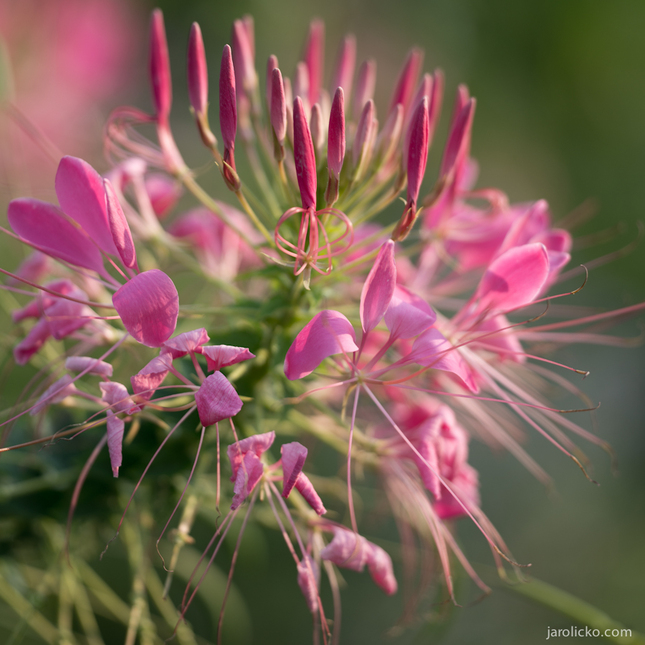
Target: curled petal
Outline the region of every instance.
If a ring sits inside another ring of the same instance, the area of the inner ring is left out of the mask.
[[[418,335],[433,325],[436,320],[436,314],[427,302],[404,287],[396,285],[392,298],[384,316],[385,322],[393,338],[407,339]]]
[[[382,247],[366,280],[362,291],[360,305],[360,316],[363,330],[366,334],[377,326],[388,308],[393,296],[396,284],[396,265],[394,259],[394,244],[393,240],[388,240]]]
[[[122,463],[122,444],[125,426],[124,421],[116,416],[111,410],[107,410],[107,441],[110,460],[114,477],[118,477],[119,469]]]
[[[139,274],[122,286],[113,296],[112,301],[127,331],[139,342],[150,347],[160,347],[171,336],[175,329],[179,310],[179,304],[178,293],[172,280],[162,271],[154,269]]]
[[[132,376],[130,380],[134,393],[138,395],[139,399],[147,401],[150,400],[156,390],[164,380],[167,375],[172,364],[172,354],[163,352],[152,360],[136,374]]]
[[[44,344],[51,336],[50,327],[48,323],[45,319],[41,319],[31,328],[26,337],[15,346],[13,352],[15,362],[19,365],[25,365],[33,355],[37,353]]]
[[[369,543],[369,552],[367,561],[368,569],[373,580],[380,587],[389,595],[396,593],[398,587],[396,579],[394,576],[391,558],[382,548],[372,543]]]
[[[222,373],[218,371],[207,377],[195,395],[195,399],[200,420],[204,427],[212,425],[224,419],[234,417],[241,409],[243,404],[234,388]]]
[[[255,453],[249,452],[244,455],[241,464],[237,471],[234,487],[234,494],[230,510],[234,510],[240,506],[248,496],[262,476],[264,471],[264,468],[258,456]]]
[[[343,352],[353,352],[358,350],[355,340],[355,334],[352,325],[344,315],[336,311],[330,310],[324,310],[315,316],[301,331],[297,336],[288,351],[285,360],[285,374],[289,380],[296,380],[308,375],[327,357]]]
[[[113,368],[111,364],[95,358],[83,356],[73,356],[67,358],[65,362],[66,369],[76,372],[83,372],[87,369],[87,373],[107,377],[111,377],[113,373]]]
[[[253,435],[230,445],[227,450],[227,454],[231,464],[232,469],[232,473],[231,481],[235,481],[237,476],[238,469],[242,463],[244,455],[250,452],[259,457],[271,446],[275,439],[275,432],[270,432]]]
[[[308,453],[307,448],[298,442],[291,442],[293,443],[283,444],[281,448],[283,473],[283,489],[282,496],[287,498],[295,485],[298,478],[301,473]]]
[[[122,413],[133,414],[139,411],[139,409],[130,397],[126,387],[120,383],[111,381],[98,383],[102,393],[102,398],[110,407],[115,414]]]
[[[201,352],[206,358],[208,371],[217,370],[256,357],[246,348],[224,345],[217,345],[215,346],[205,346],[201,347]]]
[[[164,343],[163,346],[171,355],[173,359],[179,358],[190,353],[201,353],[203,344],[209,341],[209,337],[205,328],[202,328],[179,334]]]
[[[368,541],[364,538],[349,530],[339,527],[334,527],[334,536],[331,542],[324,547],[321,551],[320,556],[323,560],[327,560],[332,562],[338,566],[356,571],[362,571],[368,559]]]
[[[301,471],[295,482],[295,487],[307,502],[318,515],[322,515],[326,513],[326,509],[323,504],[321,499],[315,490],[313,485],[307,476]]]

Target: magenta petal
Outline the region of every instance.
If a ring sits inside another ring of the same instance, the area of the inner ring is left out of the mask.
[[[42,201],[28,198],[22,198],[11,201],[8,208],[8,220],[14,232],[24,240],[50,256],[71,264],[95,271],[103,275],[107,275],[103,266],[103,259],[99,250],[86,236],[68,221],[56,206]]]
[[[434,310],[421,298],[400,285],[396,285],[392,298],[384,316],[385,322],[393,338],[407,339],[418,335],[434,324],[436,317]]]
[[[368,556],[367,563],[370,574],[375,583],[385,591],[389,596],[396,592],[398,587],[397,582],[394,576],[391,558],[382,548],[372,543],[368,543]]]
[[[234,388],[221,372],[217,372],[207,377],[195,395],[199,417],[204,427],[212,425],[224,419],[235,416],[241,409],[243,404]]]
[[[150,347],[159,347],[171,336],[175,329],[178,315],[179,305],[178,293],[172,280],[162,271],[154,269],[139,274],[122,286],[112,297],[113,304],[127,331],[139,342]]]
[[[363,287],[360,304],[360,316],[363,330],[366,334],[377,326],[387,309],[393,296],[396,284],[396,265],[394,259],[394,244],[393,240],[388,240],[382,247],[368,276]]]
[[[124,265],[129,268],[136,268],[137,264],[136,259],[136,252],[131,232],[115,191],[108,179],[103,180],[105,193],[105,197],[110,230],[114,244]]]
[[[326,358],[335,354],[353,352],[358,350],[355,340],[355,334],[352,325],[344,315],[336,311],[330,310],[324,310],[316,315],[301,331],[297,336],[286,354],[284,369],[288,380],[296,380],[308,375]]]
[[[301,471],[295,482],[295,487],[298,491],[317,514],[322,515],[327,512],[318,494],[315,490],[313,485],[307,476]]]
[[[255,453],[249,452],[245,454],[240,467],[237,472],[234,487],[234,494],[231,505],[231,510],[237,509],[244,501],[248,496],[262,476],[264,471],[264,467],[258,456]]]
[[[215,346],[203,346],[200,351],[206,358],[208,371],[217,370],[256,357],[246,348],[224,345],[217,345]]]
[[[173,359],[179,358],[189,353],[201,352],[201,346],[210,340],[205,327],[190,331],[179,334],[164,343],[163,346],[171,354]]]
[[[227,450],[227,455],[231,463],[232,473],[231,481],[235,481],[237,476],[237,471],[241,464],[245,454],[251,452],[259,457],[271,446],[275,439],[275,431],[253,435],[230,445]]]
[[[479,389],[473,378],[471,371],[457,350],[436,328],[432,327],[417,337],[407,358],[420,365],[452,373],[458,377],[467,387],[471,392],[478,392]]]
[[[107,442],[111,465],[114,477],[118,477],[119,469],[122,463],[122,444],[124,432],[124,421],[117,416],[109,409],[107,412]]]
[[[293,443],[283,444],[281,448],[283,473],[283,489],[282,496],[287,498],[295,485],[299,475],[300,475],[308,453],[307,448],[298,442],[291,442]]]
[[[57,340],[61,340],[87,324],[90,320],[89,316],[93,315],[92,311],[84,305],[60,298],[54,298],[53,303],[45,310],[44,319],[48,322],[51,334]],[[77,298],[82,298],[87,297],[85,293],[79,289],[75,289],[70,295]]]
[[[111,377],[113,372],[113,368],[111,364],[95,358],[83,356],[71,356],[66,359],[65,364],[66,369],[79,373],[87,370],[87,374],[97,375],[107,377]]]
[[[62,158],[59,164],[55,180],[55,189],[61,209],[70,217],[76,221],[101,250],[106,253],[116,255],[117,251],[111,234],[105,199],[105,192],[102,179],[93,167],[82,159],[67,156]]]
[[[172,364],[172,358],[169,353],[163,352],[159,356],[152,359],[149,363],[130,379],[134,394],[138,395],[140,399],[146,400],[150,400],[156,390],[161,384],[167,375]]]
[[[549,275],[549,257],[544,244],[534,243],[512,248],[493,261],[485,273],[473,298],[479,299],[478,309],[482,311],[488,309],[498,312],[504,312],[512,310],[530,303],[538,296]]]

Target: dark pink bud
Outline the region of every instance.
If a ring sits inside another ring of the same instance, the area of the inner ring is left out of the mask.
[[[189,38],[187,68],[189,94],[191,105],[197,115],[203,115],[207,112],[208,96],[208,77],[206,59],[201,30],[196,22],[192,24]]]
[[[352,150],[354,167],[357,169],[368,156],[370,151],[370,147],[373,142],[373,135],[375,123],[375,109],[373,100],[369,99],[365,104],[359,120]]]
[[[441,166],[440,175],[445,177],[452,172],[458,172],[460,168],[465,162],[469,154],[473,119],[476,105],[475,99],[470,99],[462,108],[453,121],[453,123],[446,146]]]
[[[162,11],[156,8],[152,14],[150,29],[150,51],[149,70],[152,87],[153,98],[157,119],[161,121],[166,121],[170,112],[172,101],[172,92],[170,68],[168,49]]]
[[[272,98],[272,78],[274,69],[278,68],[278,58],[274,55],[270,55],[267,62],[266,75],[266,98],[267,106],[269,113],[271,112]]]
[[[328,165],[330,176],[338,179],[342,169],[345,153],[346,144],[345,135],[344,91],[341,85],[337,87],[331,107],[328,135]]]
[[[250,96],[255,90],[257,86],[257,75],[255,69],[254,29],[252,16],[246,16],[241,20],[235,20],[232,33],[232,53],[235,63],[235,77],[237,84],[238,97],[243,92]]]
[[[307,42],[305,48],[304,61],[308,70],[309,88],[309,92],[307,96],[310,106],[318,102],[323,72],[325,28],[322,20],[314,19],[311,23]]]
[[[293,106],[294,132],[294,159],[298,183],[301,195],[302,207],[307,210],[316,208],[316,198],[317,182],[315,156],[313,144],[302,101],[300,97],[296,97]]]
[[[409,145],[407,159],[407,173],[408,179],[407,198],[409,203],[412,202],[416,204],[425,172],[428,154],[429,132],[429,114],[428,99],[425,95],[414,112],[409,127]]]
[[[224,145],[227,150],[234,150],[237,121],[236,92],[236,85],[235,74],[230,45],[225,45],[222,56],[220,72],[219,86],[220,102],[220,126]]]
[[[388,113],[392,111],[397,103],[403,105],[405,111],[407,111],[423,62],[423,51],[418,48],[413,48],[409,53],[403,68],[399,76],[390,104]]]
[[[270,110],[271,124],[275,134],[276,138],[280,144],[283,144],[286,135],[287,121],[287,112],[284,87],[281,71],[277,67],[272,70],[271,77],[271,89]]]
[[[124,266],[138,270],[136,256],[136,252],[130,229],[120,204],[116,193],[112,185],[108,179],[103,180],[109,225],[114,243]]]
[[[406,136],[403,151],[403,160],[404,168],[407,169],[407,159],[409,147],[409,143],[411,132],[410,124],[414,115],[416,107],[419,105],[425,96],[428,100],[428,105],[430,106],[433,89],[434,79],[430,74],[426,73],[422,79],[412,102],[412,109],[408,114],[406,120]]]
[[[373,98],[374,90],[376,82],[376,63],[373,59],[369,59],[362,64],[359,71],[353,108],[354,120],[358,120],[366,102]]]
[[[338,87],[342,87],[348,99],[348,105],[350,99],[355,65],[356,51],[356,39],[352,34],[348,34],[343,40],[340,47],[331,86],[331,92],[336,92]]]

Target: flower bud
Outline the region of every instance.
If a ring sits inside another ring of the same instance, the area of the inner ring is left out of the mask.
[[[171,109],[172,99],[172,91],[170,67],[168,49],[162,13],[160,9],[155,9],[152,14],[150,29],[150,51],[149,70],[156,116],[159,121],[167,121]]]

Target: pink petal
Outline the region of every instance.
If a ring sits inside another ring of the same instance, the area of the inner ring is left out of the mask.
[[[92,310],[82,304],[70,301],[60,298],[54,298],[52,304],[48,306],[44,313],[44,319],[48,322],[51,334],[57,340],[61,340],[86,325],[90,322],[90,318],[93,314]],[[86,298],[86,293],[79,289],[75,289],[70,295],[77,298]]]
[[[406,357],[417,364],[452,373],[458,377],[471,392],[478,392],[479,389],[473,378],[471,371],[457,350],[436,328],[432,327],[421,334],[414,342],[410,354]]]
[[[237,124],[236,87],[235,75],[230,45],[225,45],[222,56],[220,71],[219,90],[220,106],[219,104],[220,125],[223,141],[226,148],[230,150],[234,149]]]
[[[111,381],[99,382],[99,387],[102,393],[102,398],[110,407],[115,414],[123,412],[129,414],[134,414],[140,410],[132,400],[125,386],[120,383]]]
[[[304,61],[307,67],[309,79],[309,94],[308,96],[309,104],[312,105],[318,102],[322,79],[324,58],[324,44],[325,34],[324,21],[317,19],[311,21],[307,43],[305,47]]]
[[[369,547],[369,552],[367,561],[368,569],[373,580],[380,587],[389,595],[396,593],[398,587],[397,582],[394,576],[391,558],[382,548],[372,543],[368,543]]]
[[[302,560],[298,562],[297,569],[298,572],[297,577],[298,584],[310,610],[314,615],[318,609],[318,596],[319,598],[318,587],[320,574],[320,570],[318,565],[311,556],[305,555]]]
[[[208,76],[206,59],[203,40],[201,30],[198,23],[194,22],[191,27],[189,39],[187,60],[188,80],[189,98],[193,109],[197,115],[202,115],[206,113],[208,102]]]
[[[68,263],[95,271],[103,276],[107,275],[103,266],[103,259],[99,250],[86,236],[68,221],[60,210],[52,204],[29,198],[22,198],[11,201],[8,208],[8,220],[15,233],[27,242],[48,255]]]
[[[122,444],[125,426],[124,421],[117,416],[109,409],[107,412],[107,442],[111,465],[114,477],[118,477],[119,469],[122,464]]]
[[[207,377],[195,395],[195,399],[200,420],[205,428],[222,420],[235,416],[241,409],[243,404],[234,388],[222,373],[218,371]]]
[[[335,92],[332,104],[329,123],[328,138],[328,168],[330,173],[334,178],[338,179],[342,169],[346,146],[345,135],[344,92],[342,87],[338,87]]]
[[[330,561],[338,566],[359,572],[363,570],[368,558],[368,541],[364,538],[349,530],[339,527],[334,527],[333,531],[334,535],[332,541],[323,548],[320,553],[321,559]]]
[[[15,346],[13,352],[15,362],[19,365],[25,365],[35,353],[37,353],[44,344],[51,336],[49,324],[45,319],[41,319],[31,328],[26,337]]]
[[[360,317],[363,330],[366,334],[377,326],[385,313],[392,299],[396,284],[396,265],[394,259],[394,244],[393,240],[388,240],[382,247],[368,276],[363,287],[360,304]]]
[[[253,435],[230,445],[227,450],[227,454],[231,464],[232,470],[232,474],[231,481],[236,481],[238,469],[242,463],[243,457],[250,452],[259,457],[271,446],[275,439],[275,432],[270,432]]]
[[[173,208],[181,196],[183,191],[181,186],[178,182],[163,174],[159,173],[151,173],[145,177],[145,188],[152,205],[154,211],[158,218],[162,218]]]
[[[78,391],[74,384],[70,375],[66,374],[55,382],[44,391],[30,411],[30,415],[35,415],[44,409],[49,405],[59,403],[68,396],[72,395]]]
[[[354,329],[351,324],[343,314],[332,310],[324,310],[316,315],[298,334],[287,353],[284,366],[285,374],[289,380],[300,379],[314,371],[325,358],[342,352],[347,353],[357,351]]]
[[[87,374],[97,375],[107,377],[111,377],[113,373],[113,368],[111,364],[95,358],[83,356],[73,356],[67,358],[65,362],[65,368],[71,371],[80,373],[87,370]]]
[[[234,510],[240,506],[248,496],[262,476],[264,472],[264,467],[258,456],[251,452],[244,454],[241,465],[237,471],[234,487],[234,494],[231,505],[231,510]]]
[[[315,490],[313,485],[307,476],[301,471],[295,482],[295,487],[305,500],[319,516],[326,513],[326,509],[323,504],[321,499]]]
[[[451,482],[453,488],[463,503],[469,510],[480,505],[478,472],[468,464],[463,464]],[[466,515],[463,505],[456,499],[452,492],[444,489],[440,499],[434,502],[433,507],[438,516],[442,519],[450,519]]]
[[[136,252],[131,232],[115,191],[108,179],[103,180],[106,204],[110,229],[114,244],[124,265],[129,268],[137,268]]]
[[[146,401],[150,400],[156,390],[164,380],[167,375],[172,364],[172,359],[170,354],[162,351],[161,355],[154,358],[136,374],[132,376],[130,380],[134,392],[141,399]]]
[[[391,301],[384,315],[385,322],[393,338],[407,339],[418,335],[434,324],[436,320],[436,312],[421,298],[400,285],[396,285]]]
[[[533,243],[510,249],[494,260],[485,273],[474,296],[475,299],[479,299],[478,310],[482,311],[486,309],[497,312],[504,312],[512,310],[530,303],[538,296],[549,274],[549,260],[546,248],[541,243]]]
[[[203,344],[209,341],[209,337],[205,328],[202,328],[179,334],[164,343],[163,346],[171,355],[173,359],[179,358],[189,353],[201,353]]]
[[[307,448],[298,442],[291,442],[293,443],[283,444],[281,448],[283,473],[283,489],[282,496],[287,498],[295,485],[298,477],[301,473],[308,453]]]
[[[55,189],[61,209],[70,217],[76,221],[98,247],[106,253],[116,255],[117,251],[111,233],[105,199],[105,192],[102,179],[93,167],[82,159],[67,156],[62,158],[59,164],[55,180]]]
[[[171,336],[175,329],[178,315],[179,305],[178,293],[171,279],[162,271],[155,269],[139,274],[122,286],[112,297],[113,304],[117,311],[127,331],[139,342],[150,347],[159,347]]]
[[[215,346],[203,346],[200,351],[206,358],[208,371],[217,370],[256,357],[246,348],[224,345],[217,345]]]
[[[150,48],[149,71],[152,86],[153,100],[157,118],[161,121],[167,121],[170,112],[172,101],[172,86],[167,42],[162,11],[156,8],[152,14],[150,29]]]
[[[317,179],[314,147],[301,98],[297,96],[294,101],[293,108],[294,130],[294,160],[298,184],[301,196],[302,207],[307,210],[316,208],[316,201]]]

